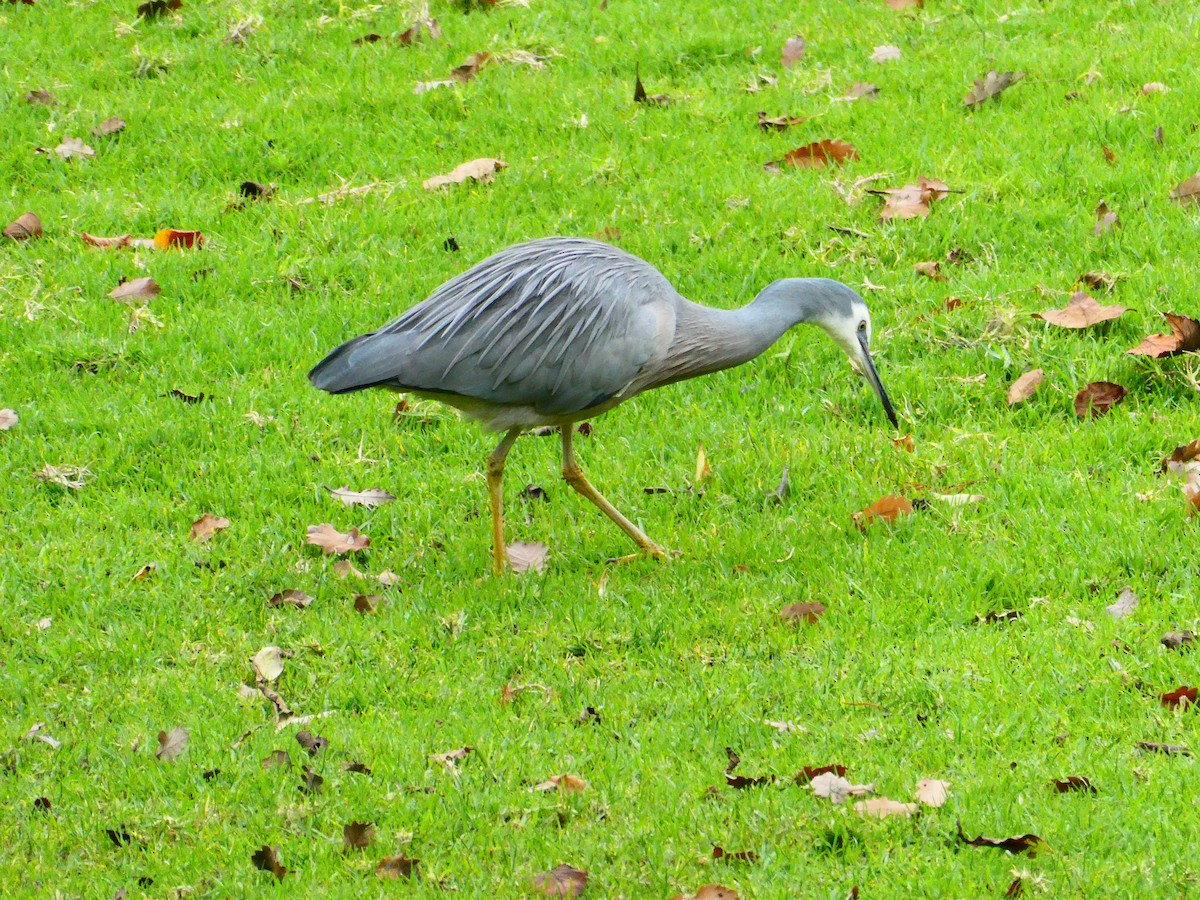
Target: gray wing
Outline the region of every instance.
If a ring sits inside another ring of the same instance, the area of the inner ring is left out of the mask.
[[[376,386],[453,393],[497,404],[533,406],[539,413],[564,414],[590,408],[621,392],[650,361],[661,357],[672,340],[678,295],[662,274],[644,260],[608,245],[580,239],[550,238],[509,247],[441,286],[427,299],[377,331],[341,345],[309,374],[315,386],[336,393]]]

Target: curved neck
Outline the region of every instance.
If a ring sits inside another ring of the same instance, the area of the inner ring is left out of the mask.
[[[777,281],[765,288],[749,304],[734,310],[717,309],[682,300],[677,310],[675,338],[653,386],[658,386],[740,365],[762,354],[792,327],[811,320],[811,311],[805,304],[796,302],[796,295],[782,289],[784,282]]]

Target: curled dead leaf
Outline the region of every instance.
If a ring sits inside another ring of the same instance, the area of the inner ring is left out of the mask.
[[[343,826],[343,853],[367,848],[374,839],[375,827],[373,823],[353,821]]]
[[[264,845],[252,855],[251,860],[257,869],[268,872],[275,876],[278,880],[282,880],[288,869],[282,863],[278,854],[278,848]]]
[[[843,804],[850,796],[858,796],[872,793],[874,789],[874,784],[855,784],[831,771],[815,776],[809,783],[809,787],[817,797],[827,798],[835,805]]]
[[[1090,793],[1094,794],[1098,791],[1087,777],[1073,775],[1061,780],[1054,780],[1050,782],[1051,786],[1059,793],[1067,793],[1071,792]]]
[[[160,731],[157,736],[158,745],[155,754],[158,759],[164,761],[171,761],[177,758],[187,746],[189,735],[187,729],[178,725],[169,732]]]
[[[918,810],[917,803],[895,801],[887,798],[879,797],[856,802],[853,807],[854,811],[864,815],[879,818],[885,818],[893,816],[912,817]]]
[[[1192,318],[1172,313],[1163,313],[1171,329],[1171,335],[1160,334],[1150,335],[1138,346],[1128,351],[1128,355],[1144,355],[1153,358],[1162,358],[1186,352],[1195,352],[1200,350],[1200,322]]]
[[[349,506],[359,505],[370,508],[381,506],[394,501],[396,497],[387,491],[379,488],[372,488],[362,491],[353,491],[344,486],[330,491],[331,496],[341,501],[344,505]]]
[[[578,776],[570,774],[552,775],[546,780],[534,786],[531,790],[538,792],[557,791],[563,793],[580,793],[586,790],[589,786],[588,782]]]
[[[819,601],[796,602],[787,606],[780,612],[780,616],[786,621],[795,623],[806,622],[814,625],[826,611],[826,606]]]
[[[30,211],[22,214],[15,220],[7,225],[3,232],[4,236],[17,241],[23,241],[38,238],[43,235],[42,225],[38,216]]]
[[[1194,204],[1200,202],[1200,172],[1177,185],[1169,194],[1169,198],[1178,202],[1182,205]]]
[[[54,153],[62,160],[67,161],[74,159],[88,159],[95,156],[95,151],[80,139],[72,137],[65,137],[62,142],[54,149]]]
[[[1181,686],[1173,690],[1161,694],[1160,700],[1163,707],[1170,708],[1186,707],[1197,703],[1198,691],[1197,687]]]
[[[411,879],[417,874],[417,870],[420,860],[407,857],[402,853],[395,856],[383,858],[376,866],[375,873],[378,878],[385,879]]]
[[[1036,856],[1039,851],[1047,846],[1039,836],[1031,833],[1005,838],[993,838],[981,836],[974,838],[969,838],[965,835],[960,820],[956,825],[958,838],[963,842],[975,847],[987,847],[1001,849],[1013,854],[1024,853],[1030,856]]]
[[[267,646],[262,648],[251,657],[249,661],[256,674],[256,678],[260,681],[270,682],[276,680],[284,671],[283,654],[281,648],[274,646]]]

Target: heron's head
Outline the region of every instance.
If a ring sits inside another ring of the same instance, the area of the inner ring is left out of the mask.
[[[872,329],[870,313],[863,298],[851,288],[835,280],[819,278],[785,279],[782,283],[788,286],[801,301],[804,321],[820,326],[847,355],[853,368],[867,380],[882,404],[892,425],[898,427],[898,419],[893,405],[881,381],[870,352]]]

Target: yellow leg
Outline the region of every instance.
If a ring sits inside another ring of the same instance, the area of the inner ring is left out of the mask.
[[[575,459],[573,449],[573,425],[565,425],[561,427],[563,450],[563,477],[576,491],[596,505],[599,509],[623,530],[638,546],[642,553],[660,559],[665,559],[669,556],[666,551],[652,540],[620,512],[590,484]]]
[[[492,516],[494,575],[504,575],[506,564],[506,559],[503,518],[503,492],[502,485],[504,468],[507,455],[522,431],[518,428],[512,428],[488,457],[486,473]]]

